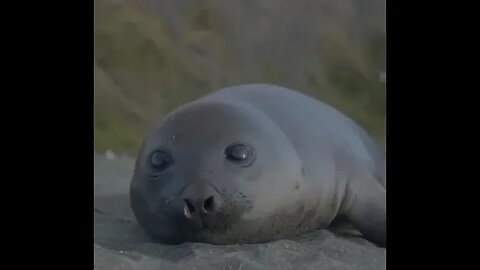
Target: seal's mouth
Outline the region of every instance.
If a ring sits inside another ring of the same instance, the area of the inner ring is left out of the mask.
[[[199,231],[202,231],[210,233],[220,233],[226,231],[231,223],[230,216],[221,212],[207,212],[202,210],[198,211],[193,207],[191,203],[186,203],[183,210],[184,217],[186,222],[190,225],[189,227],[193,229],[194,228]]]

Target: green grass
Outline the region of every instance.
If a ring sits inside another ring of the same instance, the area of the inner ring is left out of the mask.
[[[305,70],[281,70],[267,59],[259,59],[257,63],[248,65],[227,44],[226,33],[219,15],[204,5],[205,1],[200,1],[188,9],[184,17],[185,27],[174,39],[167,31],[161,20],[133,6],[131,1],[95,0],[95,147],[98,152],[108,149],[135,155],[145,134],[153,122],[160,119],[167,113],[182,104],[225,86],[241,83],[260,82],[277,84],[297,89],[337,107],[365,127],[379,142],[383,142],[385,134],[385,84],[377,81],[378,72],[384,68],[385,36],[377,33],[362,43],[351,38],[345,28],[340,25],[331,28],[327,35],[318,38],[318,52],[305,61]]]

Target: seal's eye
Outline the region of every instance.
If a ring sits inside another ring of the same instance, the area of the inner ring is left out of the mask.
[[[229,145],[225,150],[225,155],[226,159],[232,162],[239,163],[245,166],[251,164],[249,164],[253,157],[253,153],[252,148],[247,145],[248,144],[240,143],[236,143]]]
[[[169,167],[173,162],[173,159],[170,153],[164,150],[155,150],[150,156],[150,164],[153,169],[157,171],[162,171]]]

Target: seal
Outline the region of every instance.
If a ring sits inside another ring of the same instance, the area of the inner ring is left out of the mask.
[[[131,207],[137,220],[147,233],[163,243],[174,244],[185,242],[204,242],[213,244],[260,243],[290,237],[318,229],[329,229],[332,224],[349,224],[360,232],[364,238],[382,247],[386,246],[386,195],[385,156],[364,129],[336,109],[311,97],[283,87],[265,84],[248,84],[225,88],[181,106],[167,115],[145,138],[138,155],[130,188]]]

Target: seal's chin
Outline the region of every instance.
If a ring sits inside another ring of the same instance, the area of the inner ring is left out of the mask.
[[[203,242],[206,236],[210,238],[217,238],[229,230],[240,218],[240,212],[234,208],[214,207],[209,206],[209,201],[205,200],[202,209],[197,201],[190,201],[179,198],[171,199],[163,199],[155,203],[147,204],[143,197],[138,196],[134,193],[133,198],[137,206],[135,214],[140,224],[153,241],[156,242],[171,245],[175,245],[187,242]]]
[[[203,242],[204,236],[207,235],[221,235],[229,228],[228,223],[221,222],[221,219],[215,218],[211,216],[203,215],[199,215],[189,218],[183,216],[180,220],[177,215],[176,219],[170,217],[169,221],[176,220],[176,222],[172,222],[165,226],[152,228],[154,227],[145,226],[147,232],[153,241],[156,242],[169,245],[176,245],[188,242]]]
[[[209,213],[192,213],[187,210],[184,210],[184,226],[182,227],[188,228],[189,233],[194,233],[202,231],[207,231],[210,233],[221,233],[228,229],[230,222],[225,214],[217,213],[213,214]]]
[[[154,242],[170,245],[174,245],[181,244],[185,242],[188,242],[196,237],[195,235],[199,233],[202,229],[202,224],[196,221],[190,220],[182,216],[174,215],[176,216],[169,216],[164,214],[149,218],[151,219],[146,224],[145,221],[142,225],[146,232]]]
[[[214,216],[208,215],[201,215],[202,224],[203,224],[202,230],[207,231],[210,233],[222,233],[226,231],[230,227],[231,227],[232,222],[226,215],[219,213]]]

